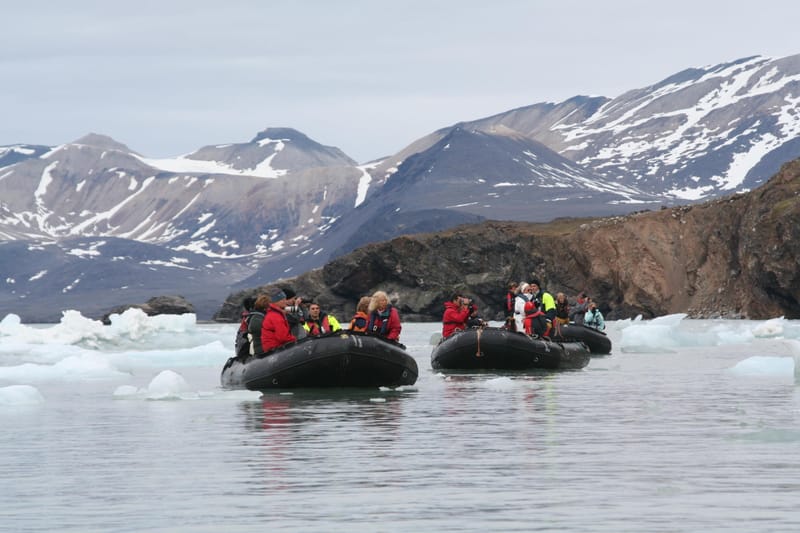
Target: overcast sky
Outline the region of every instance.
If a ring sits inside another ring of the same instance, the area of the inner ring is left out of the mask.
[[[72,141],[90,132],[107,134],[147,157],[168,157],[188,153],[206,145],[248,141],[266,127],[292,127],[323,144],[338,147],[360,163],[396,152],[416,139],[442,127],[540,102],[559,102],[578,94],[615,97],[630,89],[649,86],[685,68],[712,65],[754,55],[781,57],[800,53],[800,3],[795,0],[589,0],[507,1],[501,0],[339,1],[139,0],[132,2],[73,0],[65,2],[0,0],[2,27],[0,34],[0,145],[23,143],[55,145]]]

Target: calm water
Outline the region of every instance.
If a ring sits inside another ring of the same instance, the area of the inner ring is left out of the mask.
[[[216,389],[222,361],[175,368],[198,394],[195,400],[152,401],[140,398],[116,399],[113,392],[122,383],[144,388],[160,368],[138,367],[129,380],[63,378],[36,382],[45,403],[0,408],[0,530],[102,532],[186,531],[611,531],[800,531],[800,388],[782,363],[793,357],[790,342],[764,337],[727,345],[672,347],[668,352],[618,350],[620,332],[611,323],[614,354],[593,359],[583,371],[551,374],[439,374],[430,370],[430,338],[436,324],[405,324],[402,339],[418,361],[421,374],[416,386],[400,391],[310,391],[291,394],[230,394]],[[233,342],[232,326],[205,326],[204,330]],[[753,362],[752,370],[731,371],[741,361]],[[687,327],[708,328],[700,321]]]

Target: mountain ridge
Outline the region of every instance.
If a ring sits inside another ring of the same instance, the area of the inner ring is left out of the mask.
[[[33,248],[72,238],[127,240],[134,249],[140,244],[159,246],[201,272],[210,264],[219,273],[217,282],[206,281],[215,293],[293,276],[320,267],[355,248],[408,233],[441,231],[461,224],[490,219],[545,221],[560,217],[624,215],[631,212],[695,202],[761,186],[780,164],[800,156],[800,59],[800,55],[777,59],[753,57],[697,69],[686,69],[645,88],[631,90],[618,97],[576,96],[559,103],[539,103],[444,127],[415,140],[395,154],[361,166],[335,147],[325,146],[290,128],[265,127],[246,142],[207,146],[174,159],[149,159],[106,135],[90,133],[75,142],[55,147],[20,145],[0,148],[0,241],[26,241]],[[4,303],[11,309],[45,309],[28,296],[42,293],[37,284],[54,293],[83,291],[93,277],[102,277],[106,258],[84,255],[87,276],[77,290],[49,275],[35,276],[9,263]],[[171,267],[150,263],[154,277],[168,274]],[[198,317],[210,317],[214,310],[198,305]],[[136,294],[136,301],[145,301],[154,294]]]
[[[388,293],[404,320],[439,321],[444,304],[455,290],[473,297],[485,319],[502,320],[505,289],[509,281],[529,281],[536,277],[551,295],[562,291],[569,297],[586,290],[608,319],[647,318],[683,312],[694,318],[800,318],[800,271],[796,268],[800,250],[800,158],[784,165],[776,176],[756,190],[696,204],[596,219],[561,219],[547,223],[487,221],[433,233],[402,236],[384,242],[367,245],[296,278],[283,281],[307,299],[316,301],[328,312],[345,321],[354,313],[358,299],[379,289]],[[220,321],[236,321],[244,298],[267,290],[268,284],[230,294],[214,318]]]

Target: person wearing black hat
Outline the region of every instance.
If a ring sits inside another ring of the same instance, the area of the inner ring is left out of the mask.
[[[249,354],[252,355],[260,354],[264,352],[262,345],[262,337],[263,321],[268,308],[269,308],[271,301],[268,295],[264,294],[260,294],[256,299],[252,309],[247,318],[248,326]]]
[[[285,313],[285,309],[290,302],[287,294],[287,290],[292,296],[292,303],[296,294],[290,288],[283,289],[279,287],[272,287],[267,293],[271,300],[271,303],[267,309],[263,320],[261,333],[262,349],[267,352],[283,345],[297,340],[295,336],[291,334],[290,327]]]
[[[302,306],[302,298],[297,296],[295,292],[289,287],[283,287],[282,290],[286,296],[287,304],[284,310],[286,317],[290,327],[290,332],[298,339],[302,338],[307,336],[307,332],[304,326],[306,319]]]
[[[542,311],[545,315],[548,326],[546,331],[549,331],[551,324],[555,321],[556,313],[556,305],[553,296],[542,288],[539,280],[535,278],[530,283],[532,290],[532,300],[536,305],[538,309]]]

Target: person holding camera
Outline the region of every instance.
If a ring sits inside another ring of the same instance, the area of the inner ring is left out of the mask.
[[[601,312],[597,307],[596,303],[592,301],[589,304],[587,312],[586,312],[584,324],[587,326],[601,331],[605,329],[605,323],[604,318]]]
[[[305,317],[302,305],[303,301],[303,298],[298,296],[290,289],[288,289],[287,296],[287,305],[284,310],[289,324],[291,333],[298,339],[303,338],[307,336],[307,330],[305,327]]]
[[[473,310],[469,299],[462,297],[460,293],[455,293],[450,301],[444,303],[445,309],[442,320],[443,324],[442,331],[442,337],[446,338],[458,331],[464,331],[467,327],[467,322]]]
[[[585,315],[591,302],[591,298],[583,290],[577,294],[575,306],[571,306],[569,319],[577,325],[583,325]]]

